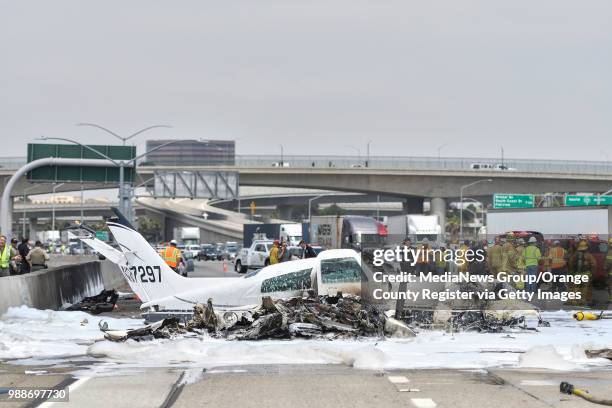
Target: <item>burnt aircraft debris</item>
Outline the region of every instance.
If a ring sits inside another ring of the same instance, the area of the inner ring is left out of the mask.
[[[264,297],[260,306],[248,311],[216,312],[213,307],[212,300],[208,301],[206,305],[198,304],[194,306],[193,318],[184,324],[173,318],[165,319],[145,327],[131,330],[112,330],[104,323],[99,326],[107,339],[115,341],[124,341],[128,339],[139,341],[155,338],[168,338],[189,333],[207,333],[211,336],[231,340],[282,339],[300,337],[329,339],[367,337],[389,335],[407,337],[415,336],[414,331],[402,322],[386,317],[384,313],[375,308],[362,305],[359,297],[339,294],[338,296],[325,296],[319,299],[310,297],[306,298],[293,298],[286,300],[273,300],[268,297]]]
[[[83,298],[80,302],[69,306],[64,310],[73,311],[85,311],[95,315],[105,312],[109,312],[113,310],[120,295],[113,289],[109,290],[103,290],[97,295]]]

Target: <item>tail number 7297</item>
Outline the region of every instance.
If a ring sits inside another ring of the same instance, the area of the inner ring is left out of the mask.
[[[160,266],[150,266],[138,265],[140,266],[123,267],[121,268],[128,279],[133,282],[139,281],[145,283],[152,283],[161,282],[161,270]]]

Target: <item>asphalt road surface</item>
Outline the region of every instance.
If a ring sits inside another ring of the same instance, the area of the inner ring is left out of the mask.
[[[194,261],[195,271],[187,276],[191,278],[208,277],[240,277],[245,275],[234,272],[234,264],[230,261]],[[224,272],[224,264],[226,269]]]
[[[428,408],[439,407],[459,408],[466,407],[518,407],[525,408],[556,407],[579,408],[596,406],[577,397],[560,394],[559,386],[560,381],[568,381],[596,396],[612,398],[612,371],[570,372],[511,370],[422,370],[376,371],[360,370],[338,365],[313,365],[239,366],[210,369],[151,368],[101,377],[88,377],[86,373],[77,379],[59,369],[6,365],[0,365],[0,383],[4,387],[56,387],[69,389],[69,402],[46,403],[37,406],[102,408],[137,407],[191,407],[200,406],[223,407],[312,408],[317,407],[383,407],[387,408],[400,407]],[[25,407],[38,405],[29,403],[5,403],[3,407]],[[42,369],[47,373],[27,374],[23,371],[35,372]],[[7,397],[0,394],[0,400]]]

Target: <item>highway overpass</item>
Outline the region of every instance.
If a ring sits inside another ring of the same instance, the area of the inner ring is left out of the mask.
[[[148,185],[156,172],[181,171],[238,171],[241,186],[264,186],[315,189],[400,197],[404,199],[406,212],[421,212],[424,197],[431,199],[432,211],[445,220],[446,199],[455,199],[459,196],[461,187],[479,180],[488,179],[493,181],[472,186],[464,192],[471,197],[489,197],[495,193],[519,193],[586,192],[601,193],[612,188],[612,168],[608,162],[529,160],[507,159],[503,164],[513,170],[497,171],[471,169],[474,163],[500,163],[497,159],[483,158],[370,157],[367,161],[360,157],[318,156],[286,156],[282,159],[288,166],[272,166],[280,161],[277,156],[237,156],[235,166],[191,166],[186,163],[158,166],[146,162],[137,167],[138,179]],[[0,175],[10,176],[20,162],[15,160],[0,167]],[[52,189],[50,184],[38,184],[32,194]],[[62,189],[79,189],[81,184],[65,184]],[[20,194],[26,183],[23,179],[14,194]],[[98,185],[97,188],[111,187]],[[87,185],[82,188],[89,188],[94,186]]]

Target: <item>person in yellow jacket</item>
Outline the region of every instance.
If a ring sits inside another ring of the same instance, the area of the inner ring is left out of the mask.
[[[168,266],[176,272],[178,272],[178,268],[182,258],[182,253],[177,247],[177,240],[171,240],[170,245],[161,251],[161,256]]]
[[[609,295],[609,303],[612,303],[612,238],[608,238],[608,250],[606,256],[605,262],[604,269],[607,274],[607,283]]]
[[[274,240],[273,246],[270,251],[269,260],[269,264],[271,265],[278,264],[279,262],[279,250],[280,250],[279,246],[280,244],[278,240]]]
[[[539,273],[538,268],[541,257],[541,252],[537,245],[537,239],[533,236],[528,239],[528,245],[523,251],[521,256],[522,260],[521,264],[524,265],[526,277],[531,280],[525,284],[527,292],[534,293],[537,289],[537,284],[535,281]]]
[[[514,275],[517,271],[517,252],[514,243],[515,238],[514,233],[510,232],[506,234],[506,241],[502,247],[502,265],[500,271],[505,273],[509,275]]]
[[[569,291],[580,292],[581,294],[581,300],[572,302],[575,305],[581,305],[589,303],[591,299],[591,281],[597,267],[596,261],[592,254],[588,253],[589,246],[586,240],[581,240],[578,244],[575,254],[569,259],[569,272],[574,275],[586,275],[589,281],[583,282],[578,285],[574,283],[570,284]]]
[[[469,244],[470,244],[469,240],[465,240],[461,246],[459,247],[459,251],[457,257],[458,272],[467,272],[468,270],[468,264],[466,255],[466,251],[470,248]]]

